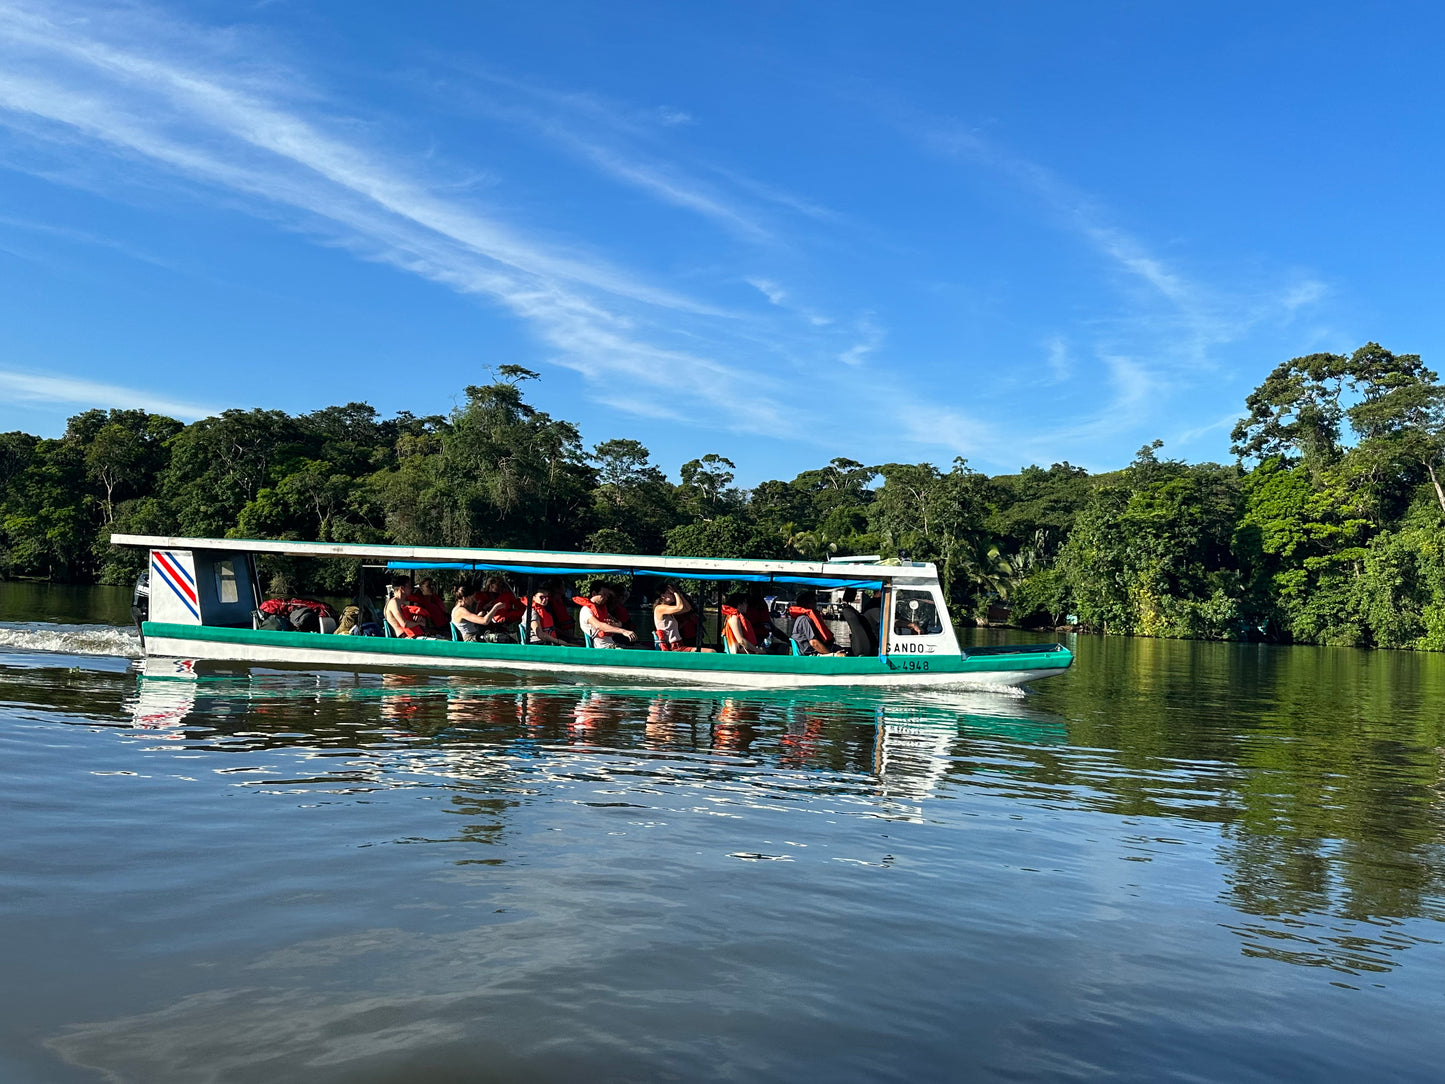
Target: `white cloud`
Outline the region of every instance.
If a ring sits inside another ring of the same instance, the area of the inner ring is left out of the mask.
[[[779,285],[771,280],[763,278],[751,277],[744,280],[765,296],[770,303],[776,306],[781,306],[785,304],[788,298],[787,292]]]
[[[91,408],[140,409],[189,421],[220,413],[217,408],[178,400],[146,390],[125,387],[81,378],[49,376],[16,370],[0,369],[0,389],[13,401],[70,404]]]
[[[256,213],[272,216],[279,207],[301,213],[294,225],[326,234],[358,255],[500,303],[533,326],[543,340],[561,353],[554,360],[599,382],[623,380],[668,391],[673,399],[709,402],[747,394],[757,402],[756,417],[774,413],[766,397],[777,383],[755,371],[665,343],[694,337],[669,318],[728,319],[721,309],[654,286],[573,245],[566,252],[534,240],[477,207],[436,194],[447,187],[413,175],[371,150],[283,103],[294,80],[285,75],[234,75],[224,56],[209,56],[210,43],[195,37],[195,61],[158,51],[152,41],[170,41],[166,33],[151,34],[149,25],[115,24],[86,8],[84,18],[0,2],[0,122],[31,136],[37,122],[49,123],[61,138],[81,136],[109,149],[122,162],[151,167],[229,198],[242,197]],[[169,35],[189,33],[166,24]]]
[[[861,366],[883,343],[885,336],[882,328],[877,325],[869,314],[856,321],[855,329],[859,336],[858,340],[838,355],[838,360],[844,364],[855,368]]]
[[[1063,382],[1069,378],[1072,368],[1072,364],[1067,343],[1062,336],[1053,336],[1046,342],[1047,356],[1047,364],[1052,375],[1055,383]]]

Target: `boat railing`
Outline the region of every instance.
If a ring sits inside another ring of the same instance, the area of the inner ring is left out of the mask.
[[[1031,644],[1001,645],[982,645],[965,647],[962,652],[965,657],[984,656],[990,655],[1052,653],[1067,650],[1064,644],[1057,643],[1035,643]]]

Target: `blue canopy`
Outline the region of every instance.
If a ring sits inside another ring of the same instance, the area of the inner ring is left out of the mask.
[[[875,590],[882,588],[882,580],[733,572],[717,573],[697,571],[670,572],[642,569],[618,568],[567,568],[475,562],[445,562],[391,561],[385,566],[390,570],[414,570],[445,569],[483,571],[497,571],[524,574],[578,578],[599,575],[632,575],[667,579],[772,583]]]

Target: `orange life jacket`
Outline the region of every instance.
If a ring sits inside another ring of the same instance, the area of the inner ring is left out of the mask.
[[[724,604],[720,610],[725,618],[737,616],[745,638],[750,645],[757,646],[758,640],[753,624],[745,613],[734,607]]]
[[[590,598],[582,596],[574,596],[572,600],[574,604],[590,612],[594,620],[599,623],[612,624],[605,604],[600,605],[593,602]]]
[[[834,641],[832,634],[814,609],[790,605],[788,609],[788,614],[793,617],[808,615],[818,634],[817,639],[826,644],[830,644]]]

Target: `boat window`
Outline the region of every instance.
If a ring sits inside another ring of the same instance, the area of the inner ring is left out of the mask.
[[[222,603],[236,603],[239,599],[238,586],[234,563],[232,560],[222,560],[215,563],[215,570],[218,600]]]
[[[937,607],[930,592],[916,589],[898,589],[895,594],[894,632],[898,635],[936,635],[943,631]]]

